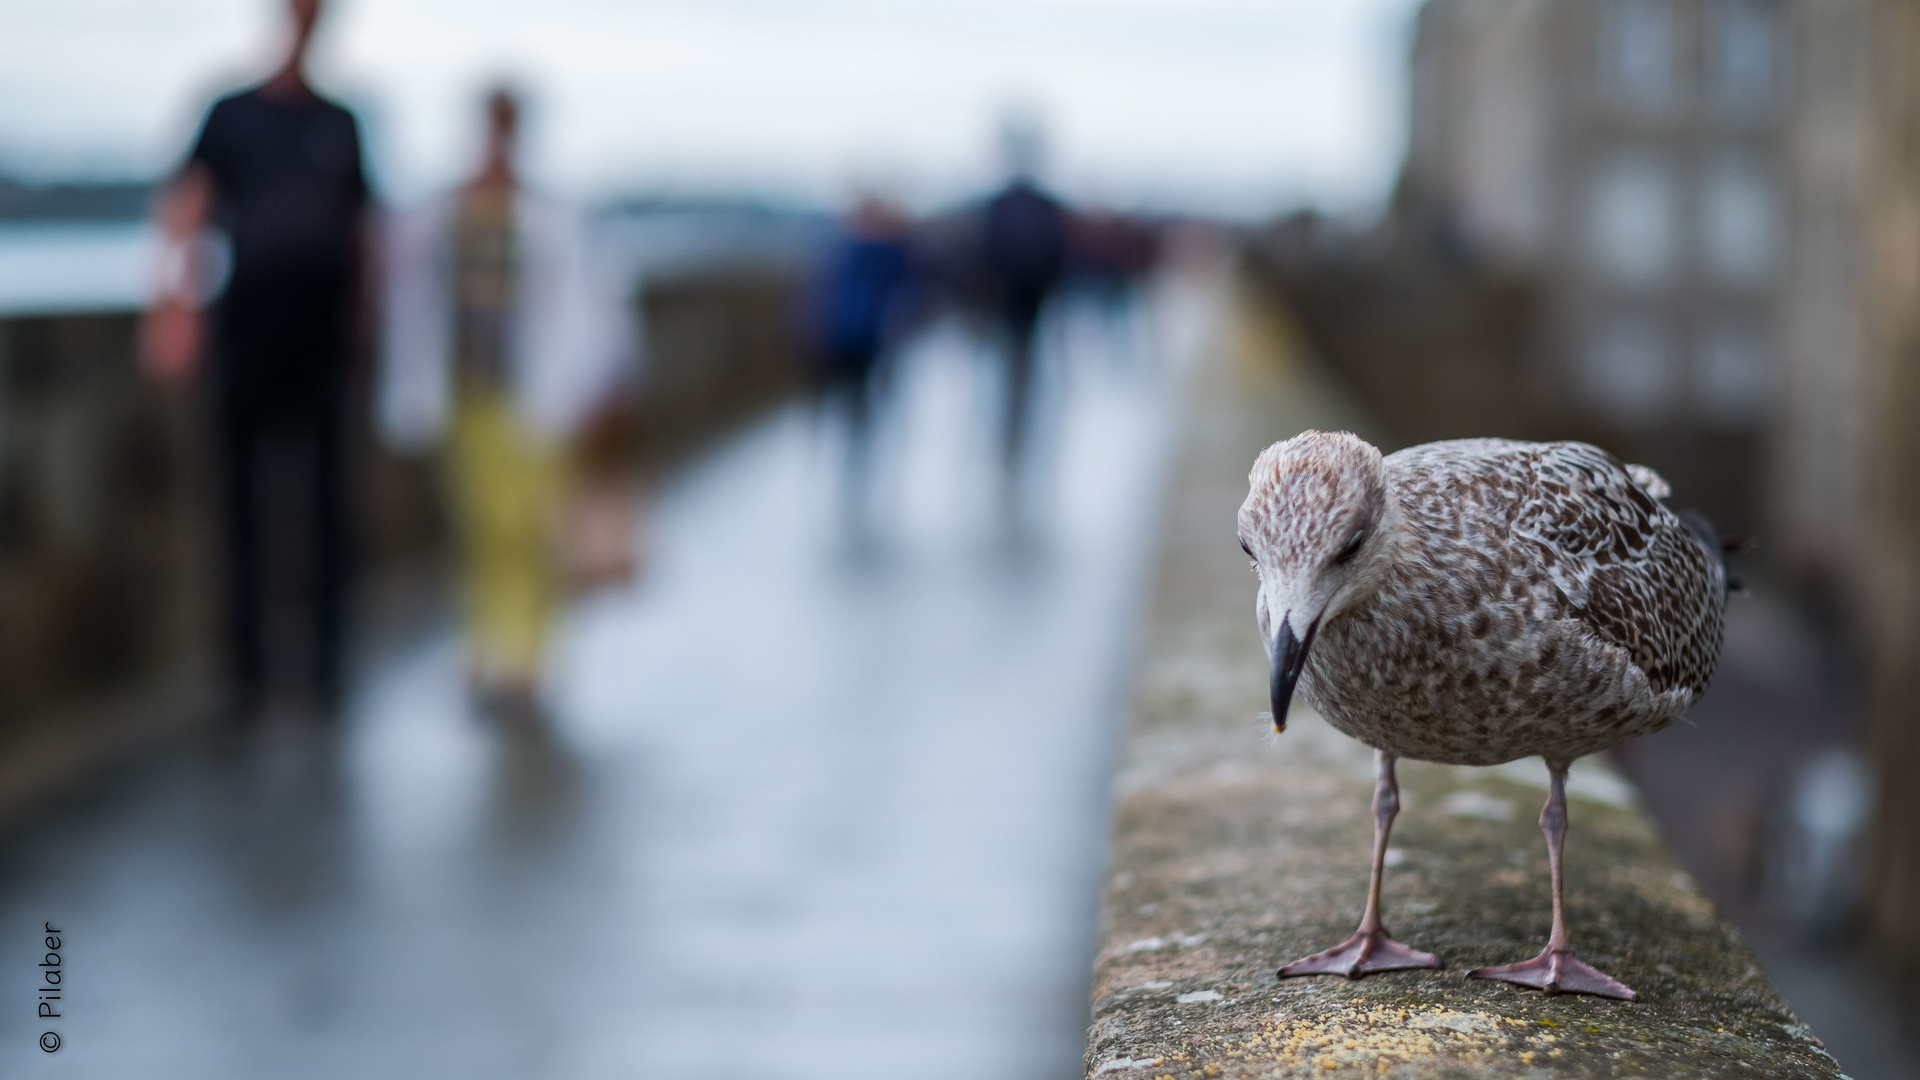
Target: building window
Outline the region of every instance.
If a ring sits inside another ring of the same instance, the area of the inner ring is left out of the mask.
[[[1763,0],[1719,0],[1708,9],[1704,55],[1707,98],[1712,106],[1723,113],[1742,116],[1761,116],[1769,112],[1774,104],[1778,72],[1778,9]]]
[[[1670,0],[1608,0],[1597,9],[1597,60],[1600,89],[1605,98],[1619,105],[1640,111],[1659,112],[1673,107],[1676,87],[1676,18]]]
[[[1674,188],[1670,168],[1662,157],[1651,152],[1625,152],[1603,161],[1593,174],[1588,220],[1588,251],[1594,267],[1605,277],[1620,285],[1654,286],[1668,279],[1674,259]]]
[[[1583,403],[1614,420],[1636,425],[1656,419],[1669,409],[1677,391],[1670,352],[1661,326],[1656,319],[1634,314],[1621,314],[1600,323],[1580,357],[1579,390]]]
[[[1708,328],[1701,341],[1695,367],[1695,391],[1700,410],[1707,420],[1724,427],[1751,427],[1762,421],[1773,400],[1774,371],[1763,333],[1748,320],[1724,320]]]
[[[1701,245],[1704,268],[1713,280],[1726,285],[1750,287],[1763,284],[1775,266],[1778,231],[1775,194],[1769,172],[1752,157],[1725,153],[1710,161],[1703,173],[1700,212]]]

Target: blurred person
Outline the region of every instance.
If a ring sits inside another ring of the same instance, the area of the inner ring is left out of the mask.
[[[1038,126],[1031,119],[1016,117],[1008,122],[1002,137],[1011,175],[1008,183],[986,205],[982,254],[987,283],[1005,338],[1005,405],[1002,424],[1002,454],[1009,498],[1013,495],[1028,435],[1035,370],[1037,328],[1042,310],[1060,280],[1067,256],[1068,222],[1064,205],[1038,185],[1037,176],[1041,146]]]
[[[180,383],[194,375],[209,335],[201,307],[211,267],[199,238],[215,222],[231,242],[230,274],[213,311],[213,396],[225,521],[228,618],[238,718],[251,717],[264,702],[267,677],[268,553],[302,546],[301,588],[307,608],[310,694],[323,713],[334,709],[341,689],[349,536],[343,441],[350,356],[362,318],[369,194],[355,117],[311,88],[304,71],[321,0],[290,0],[291,42],[283,63],[265,83],[220,99],[208,113],[185,164],[167,186],[156,208],[163,242],[157,296],[142,326],[142,367],[157,380]]]
[[[563,520],[570,484],[569,441],[593,424],[617,387],[626,346],[619,303],[589,259],[584,223],[575,211],[527,191],[517,170],[516,151],[521,109],[516,93],[499,87],[487,94],[485,155],[477,175],[454,192],[396,220],[390,231],[387,316],[379,407],[382,433],[401,449],[440,444],[458,545],[470,675],[482,708],[511,717],[534,717],[542,659],[563,587]]]
[[[915,265],[907,219],[897,206],[878,196],[866,195],[858,198],[834,241],[823,272],[818,319],[820,373],[825,404],[842,415],[847,439],[843,486],[843,510],[850,530],[863,528],[870,485],[873,419],[885,377],[882,367],[904,324],[913,284]]]

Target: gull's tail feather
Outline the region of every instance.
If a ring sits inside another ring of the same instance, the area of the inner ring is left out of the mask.
[[[1699,510],[1690,508],[1680,511],[1677,515],[1694,535],[1712,564],[1717,567],[1723,586],[1723,597],[1746,594],[1744,582],[1733,574],[1728,560],[1728,556],[1752,550],[1758,543],[1757,538],[1727,536],[1720,534],[1706,515]]]

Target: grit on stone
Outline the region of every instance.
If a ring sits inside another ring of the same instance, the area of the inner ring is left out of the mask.
[[[552,725],[515,735],[476,722],[465,706],[458,646],[446,625],[371,663],[337,738],[277,727],[237,746],[193,746],[132,765],[12,831],[0,846],[1,954],[24,976],[43,920],[65,930],[70,991],[59,1054],[42,1054],[31,1007],[0,1010],[0,1073],[10,1078],[565,1078],[1066,1077],[1080,1069],[1113,737],[1152,525],[1169,397],[1153,343],[1188,332],[1205,296],[1180,283],[1160,291],[1132,334],[1078,309],[1054,329],[1065,363],[1051,386],[1053,505],[1023,541],[1003,536],[994,511],[991,366],[955,333],[933,334],[905,369],[878,546],[855,558],[837,531],[834,446],[800,406],[764,420],[662,491],[651,513],[648,572],[632,591],[598,597],[569,615],[557,657]]]

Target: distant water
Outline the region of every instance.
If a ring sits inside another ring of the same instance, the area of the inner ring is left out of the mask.
[[[157,238],[150,222],[68,222],[0,223],[0,317],[85,312],[135,311],[144,307],[150,295]],[[726,207],[695,212],[680,208],[611,214],[600,218],[594,235],[611,260],[609,270],[633,281],[724,267],[803,265],[816,246],[822,224],[817,215],[742,207]]]
[[[143,307],[149,294],[156,240],[152,226],[145,222],[38,222],[0,225],[0,317],[80,312],[133,311]]]

